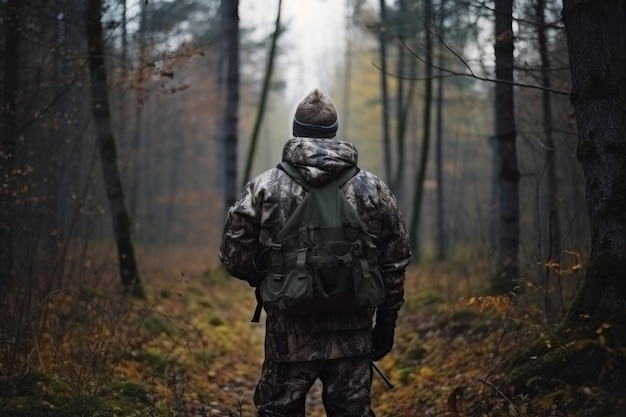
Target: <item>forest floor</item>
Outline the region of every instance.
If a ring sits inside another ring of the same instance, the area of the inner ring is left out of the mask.
[[[263,353],[263,325],[250,323],[255,304],[254,292],[246,283],[231,278],[217,268],[211,271],[184,272],[168,278],[154,270],[145,281],[149,301],[139,302],[91,289],[57,291],[46,297],[46,325],[30,339],[33,347],[25,353],[26,371],[13,378],[0,378],[0,415],[5,416],[209,416],[250,417],[255,415],[252,397],[261,368]],[[542,336],[542,326],[531,318],[541,314],[530,307],[512,303],[507,298],[479,296],[478,290],[487,278],[479,265],[431,265],[413,267],[407,272],[406,301],[401,312],[393,351],[376,365],[395,385],[390,389],[379,375],[375,375],[372,388],[372,406],[377,416],[527,417],[594,416],[593,411],[567,406],[577,394],[566,389],[533,397],[513,393],[508,387],[500,385],[502,368],[521,346]],[[324,417],[319,385],[315,385],[307,400],[307,417]]]

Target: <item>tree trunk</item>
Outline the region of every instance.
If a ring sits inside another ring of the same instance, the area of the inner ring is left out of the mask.
[[[591,225],[591,256],[584,282],[568,314],[567,320],[577,324],[583,315],[593,313],[592,324],[597,325],[626,315],[626,203],[626,146],[624,112],[626,101],[620,91],[617,80],[624,79],[626,73],[616,74],[612,72],[617,52],[623,57],[624,50],[611,47],[623,37],[623,21],[605,12],[602,3],[592,1],[564,0],[563,16],[567,31],[573,86],[571,101],[575,108],[579,134],[577,156],[583,167],[586,179],[588,208]],[[626,17],[622,8],[621,18]]]
[[[0,289],[5,290],[13,284],[14,242],[14,227],[13,223],[16,213],[16,209],[13,196],[14,186],[15,151],[17,138],[16,127],[17,96],[19,83],[19,53],[21,0],[8,0],[5,6],[5,23],[4,38],[5,48],[3,60],[4,67],[3,76],[2,97],[0,101],[1,110],[0,129],[1,136],[0,141]]]
[[[238,0],[221,0],[221,20],[223,37],[221,62],[220,81],[225,87],[225,103],[221,131],[224,154],[222,162],[224,181],[224,207],[226,211],[236,200],[238,189],[237,179],[238,157],[237,147],[238,139],[237,131],[239,98],[239,29]]]
[[[405,149],[406,118],[403,115],[405,111],[404,105],[405,51],[405,47],[403,43],[399,42],[397,48],[397,63],[396,72],[397,76],[396,81],[396,103],[395,107],[396,119],[396,138],[397,142],[396,153],[396,168],[391,187],[396,192],[402,189],[402,185],[401,181],[403,176]],[[396,23],[399,27],[399,35],[402,39],[406,39],[403,32],[404,25],[403,18],[406,14],[406,5],[404,0],[398,0],[399,17]]]
[[[591,227],[591,253],[584,280],[563,323],[552,338],[551,349],[546,348],[545,343],[538,343],[520,355],[514,362],[509,378],[517,387],[524,387],[531,378],[537,384],[552,384],[556,381],[566,381],[570,387],[593,387],[602,391],[602,396],[584,396],[584,400],[602,402],[604,415],[624,415],[626,404],[623,400],[626,395],[626,361],[624,354],[626,327],[626,215],[626,145],[624,111],[626,101],[620,93],[619,80],[623,80],[626,72],[616,64],[623,57],[624,49],[616,48],[616,43],[623,42],[625,14],[623,4],[593,0],[564,0],[562,13],[567,35],[572,83],[571,102],[575,108],[578,131],[577,157],[582,164],[586,180],[588,210]],[[619,6],[607,12],[606,4]]]
[[[413,208],[410,226],[411,246],[413,248],[415,260],[419,259],[420,254],[419,241],[419,226],[424,187],[424,182],[427,170],[427,166],[430,144],[431,105],[432,99],[432,74],[433,70],[432,61],[433,54],[432,39],[430,34],[432,13],[432,0],[425,0],[424,20],[425,34],[425,89],[422,134],[423,132],[422,147],[420,157],[420,161],[414,185],[414,199]]]
[[[355,12],[352,6],[352,0],[346,0],[345,9],[346,7],[346,20],[345,24],[346,38],[346,45],[344,61],[343,92],[343,99],[342,122],[340,126],[342,140],[349,141],[351,140],[350,133],[351,97],[352,60],[354,37],[353,30],[353,16]]]
[[[626,28],[623,27],[626,20],[626,3],[622,0],[607,0],[608,18],[609,19],[608,26],[610,31],[609,36],[611,40],[609,48],[611,59],[611,66],[613,75],[619,89],[622,103],[626,102]],[[626,112],[622,112],[622,117],[626,119]],[[622,119],[622,124],[626,126],[626,120]]]
[[[437,188],[436,192],[437,238],[437,260],[442,261],[447,257],[447,235],[445,231],[445,215],[444,196],[443,173],[443,123],[444,77],[443,67],[444,69],[444,54],[441,50],[438,57],[439,77],[437,85],[436,129],[435,167]],[[440,5],[439,20],[440,37],[442,42],[445,34],[444,30],[445,12],[445,0],[442,0]]]
[[[553,322],[552,306],[556,305],[554,301],[549,299],[549,294],[561,295],[560,284],[560,277],[557,272],[557,291],[549,291],[552,268],[547,265],[560,265],[561,234],[560,229],[559,194],[557,187],[557,168],[556,151],[553,138],[551,93],[545,89],[542,93],[542,109],[543,125],[545,134],[544,138],[546,181],[547,210],[549,215],[548,226],[547,247],[543,271],[544,301],[544,314],[547,322]],[[535,7],[539,50],[541,62],[541,75],[542,87],[551,88],[550,69],[551,69],[546,31],[545,8],[546,10],[545,0],[537,0]],[[564,309],[564,304],[560,302],[560,307]]]
[[[264,113],[265,111],[267,98],[269,93],[269,86],[270,86],[277,46],[277,42],[281,31],[281,18],[282,0],[278,0],[278,7],[275,25],[275,30],[272,37],[267,65],[256,119],[252,133],[250,146],[242,186],[250,179],[254,157]]]
[[[380,69],[381,90],[382,121],[383,151],[385,180],[388,184],[392,185],[391,168],[391,148],[390,139],[389,116],[388,90],[387,79],[387,51],[388,29],[387,14],[385,0],[380,0],[380,13],[381,21],[379,31],[380,52],[381,60],[381,71]]]
[[[516,129],[514,109],[513,72],[513,62],[514,41],[512,25],[512,0],[495,1],[495,75],[497,82],[495,88],[495,115],[496,167],[498,202],[498,216],[496,272],[491,281],[491,289],[497,293],[504,293],[513,289],[514,281],[518,275],[519,215],[519,174],[516,149]]]
[[[121,282],[124,289],[134,296],[143,297],[143,291],[138,272],[131,235],[131,222],[126,206],[124,194],[117,163],[117,152],[115,140],[111,128],[110,112],[108,95],[107,78],[104,57],[105,52],[103,30],[101,23],[102,15],[102,5],[101,0],[87,1],[86,15],[89,67],[92,86],[92,106],[97,140],[99,149],[104,181],[109,202],[117,248],[119,265],[121,276]]]
[[[398,46],[397,93],[397,97],[396,101],[397,105],[397,155],[395,176],[393,180],[392,187],[398,193],[398,200],[402,201],[402,192],[406,168],[406,145],[407,127],[409,119],[409,114],[413,102],[416,83],[416,68],[417,64],[415,59],[410,60],[409,65],[409,72],[408,76],[412,79],[408,82],[409,85],[408,90],[405,94],[405,84],[402,79],[406,76],[406,46],[404,42],[400,42]],[[410,24],[407,20],[409,16],[406,0],[400,0],[398,4],[400,15],[399,23],[400,27],[400,35],[405,42],[407,39],[407,28]]]
[[[135,89],[135,107],[133,135],[129,153],[133,164],[130,185],[130,211],[131,215],[137,215],[140,197],[147,194],[143,192],[146,187],[142,183],[141,178],[142,164],[140,159],[142,140],[142,136],[146,133],[142,131],[142,123],[144,119],[144,107],[146,98],[145,85],[142,85],[140,89]],[[138,67],[136,71],[140,74],[145,71],[146,63],[146,32],[148,31],[147,24],[147,7],[145,2],[140,2],[138,37],[137,41],[138,59]],[[147,83],[148,81],[144,76],[140,76],[141,83]],[[150,206],[149,213],[153,211]]]

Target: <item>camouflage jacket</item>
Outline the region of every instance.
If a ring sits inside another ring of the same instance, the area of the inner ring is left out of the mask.
[[[263,254],[306,194],[305,190],[280,169],[274,168],[261,174],[246,185],[239,199],[228,212],[219,254],[220,260],[232,276],[245,280],[255,287],[263,280],[267,272]],[[365,356],[371,353],[371,331],[373,311],[362,311],[291,316],[286,316],[275,310],[267,310],[265,351],[267,358],[282,361],[300,361]],[[380,252],[379,263],[385,287],[386,301],[376,309],[377,320],[395,324],[398,312],[404,300],[404,274],[411,257],[406,228],[395,198],[388,187],[376,176],[364,170],[360,170],[342,188],[347,199],[357,210]],[[297,166],[308,182],[314,185],[327,182],[348,167],[357,165],[358,153],[352,144],[333,139],[293,138],[284,145],[282,159]]]

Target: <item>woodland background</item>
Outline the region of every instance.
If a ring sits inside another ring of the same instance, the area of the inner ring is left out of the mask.
[[[298,14],[320,0],[227,1],[4,0],[0,6],[1,117],[0,184],[0,409],[7,415],[252,415],[250,398],[262,359],[262,328],[247,325],[255,300],[247,285],[228,278],[220,268],[217,253],[225,212],[247,180],[279,162],[283,144],[289,139],[294,105],[311,90],[301,75],[314,73],[317,86],[336,100],[340,121],[339,139],[353,142],[359,151],[359,166],[381,176],[397,195],[409,228],[415,260],[407,275],[407,300],[394,353],[379,364],[397,385],[389,391],[376,379],[373,398],[377,415],[621,415],[625,352],[623,347],[624,289],[624,205],[623,146],[626,31],[624,6],[618,1],[495,0],[345,0],[332,56],[312,50],[314,70],[293,56],[299,47],[298,32],[281,13],[285,3],[299,3]],[[332,29],[320,21],[303,30],[321,34]],[[239,15],[258,16],[260,6],[275,18],[240,20]],[[314,394],[311,400],[311,415],[322,413]],[[535,361],[545,368],[522,370],[525,363]],[[576,292],[598,297],[576,303]]]

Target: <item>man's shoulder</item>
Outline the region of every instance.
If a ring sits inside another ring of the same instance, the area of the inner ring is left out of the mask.
[[[357,180],[368,184],[370,188],[376,188],[379,192],[388,190],[389,188],[385,182],[378,176],[370,171],[359,168],[359,170],[355,177]]]
[[[268,184],[273,184],[278,179],[286,175],[283,171],[279,169],[277,165],[268,169],[267,169],[253,178],[253,179],[249,181],[249,185],[260,186],[258,185],[264,186]]]

